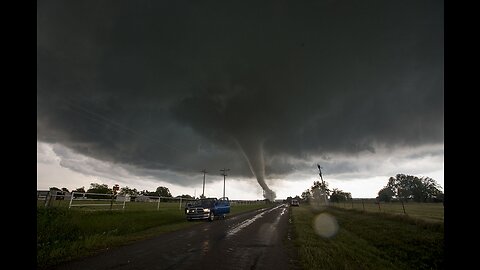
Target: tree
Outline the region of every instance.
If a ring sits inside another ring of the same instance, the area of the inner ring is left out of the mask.
[[[113,194],[113,190],[108,188],[108,185],[106,184],[91,183],[91,185],[90,187],[87,191],[87,193],[110,194]],[[104,199],[108,198],[106,196],[91,194],[86,194],[87,198],[100,199]]]
[[[120,189],[120,186],[117,184],[115,184],[112,188],[112,192],[113,194],[117,194]]]
[[[351,199],[351,193],[348,193],[343,191],[336,188],[334,188],[330,196],[330,202],[344,202]]]
[[[310,201],[312,195],[311,194],[309,189],[305,190],[303,193],[302,191],[301,197],[303,201],[308,202]]]
[[[330,193],[330,191],[328,188],[328,183],[323,183],[319,181],[314,181],[312,188],[311,186],[311,191],[312,197],[313,199],[319,202],[324,202],[325,195],[326,197],[327,200]],[[325,194],[324,193],[325,190]]]
[[[74,190],[72,191],[75,192],[80,192],[85,193],[85,189],[83,186]]]
[[[425,197],[426,201],[428,201],[443,202],[444,196],[443,192],[440,190],[441,188],[436,182],[434,179],[427,177],[423,177],[425,178],[421,178],[422,183],[424,187],[424,190],[426,195]]]
[[[120,192],[117,194],[121,195],[125,195],[136,196],[138,195],[138,191],[134,188],[132,189],[127,186],[126,186],[122,188],[121,188]]]
[[[288,196],[286,200],[287,203],[290,204],[291,204],[292,198],[291,196]]]
[[[385,187],[379,191],[378,194],[378,199],[379,201],[390,202],[395,194],[392,190],[392,189],[388,187]]]
[[[435,202],[442,202],[443,204],[444,200],[444,193],[440,191],[438,191],[435,195],[435,196],[432,201]]]
[[[85,193],[85,189],[82,185],[82,187],[76,189],[71,192],[76,192],[77,194],[73,194],[75,195],[73,196],[76,198],[84,196],[82,194],[78,194],[78,193]]]
[[[390,177],[388,183],[386,187],[392,190],[396,197],[404,201],[412,200],[417,202],[421,202],[434,201],[437,196],[441,197],[443,193],[439,189],[440,187],[433,178],[425,177],[419,178],[415,176],[401,174],[397,174],[396,177]]]
[[[156,192],[157,196],[164,197],[172,197],[172,196],[168,188],[161,186],[157,188],[155,194]]]
[[[91,185],[89,189],[88,188],[87,193],[92,193],[109,194],[113,194],[112,190],[108,188],[108,185],[106,184],[91,183]]]
[[[313,186],[311,188],[312,192],[315,189],[321,189],[321,190],[325,189],[326,193],[329,194],[330,192],[330,190],[328,188],[328,183],[323,183],[319,181],[314,181]]]

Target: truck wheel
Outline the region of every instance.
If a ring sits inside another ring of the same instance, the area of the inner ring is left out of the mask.
[[[210,212],[209,219],[207,220],[211,221],[214,221],[214,213],[212,212]]]

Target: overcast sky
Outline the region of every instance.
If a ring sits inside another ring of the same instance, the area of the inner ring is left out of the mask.
[[[154,191],[159,186],[167,186],[173,194],[201,195],[204,168],[208,171],[206,195],[221,197],[223,188],[222,168],[229,168],[227,196],[234,199],[262,199],[263,189],[269,197],[283,198],[298,195],[319,179],[317,162],[323,167],[323,175],[330,188],[339,188],[357,197],[375,197],[391,176],[401,173],[434,178],[443,188],[444,152],[444,80],[443,1],[198,1],[37,1],[37,189],[47,189],[53,186],[74,189],[95,182]]]

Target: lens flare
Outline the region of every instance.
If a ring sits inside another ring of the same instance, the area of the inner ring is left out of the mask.
[[[314,218],[313,223],[313,228],[316,233],[320,236],[324,237],[325,238],[330,238],[334,236],[335,236],[338,231],[339,227],[337,221],[335,217],[327,213],[321,213]]]

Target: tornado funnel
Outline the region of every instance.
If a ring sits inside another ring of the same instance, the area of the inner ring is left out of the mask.
[[[247,141],[240,141],[237,139],[236,141],[244,156],[248,164],[251,171],[256,178],[259,184],[262,188],[264,192],[263,197],[273,202],[275,200],[276,196],[275,192],[270,189],[267,185],[265,181],[265,169],[263,153],[263,141],[253,141],[255,142]]]

